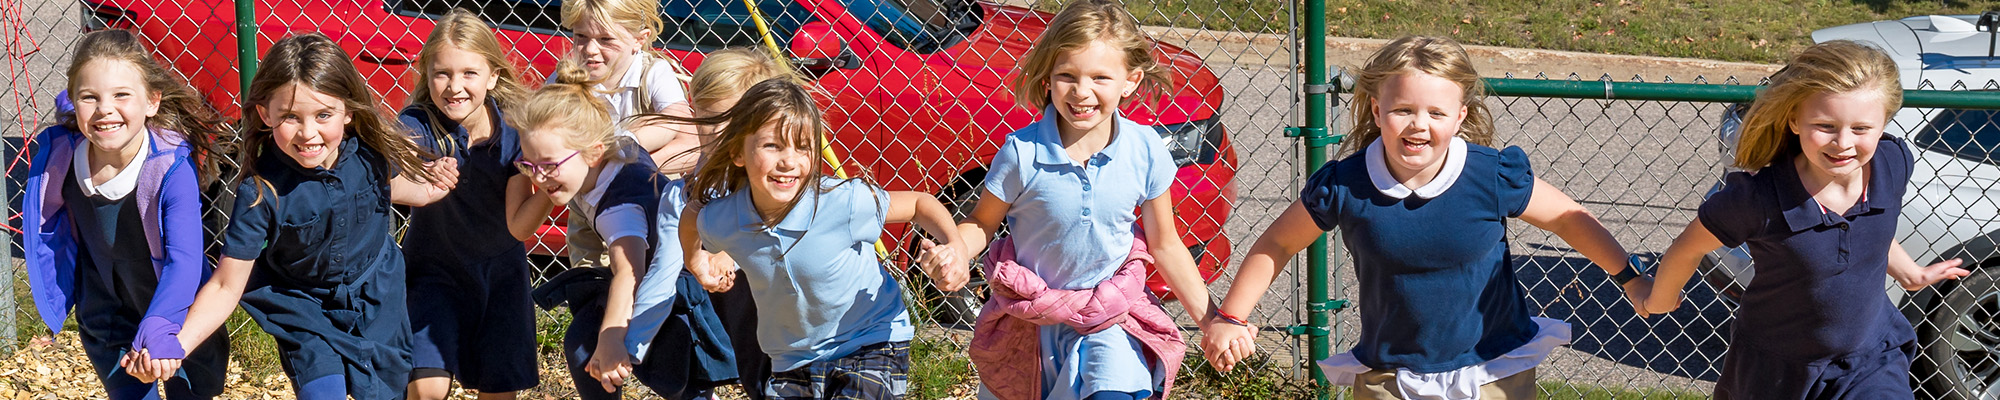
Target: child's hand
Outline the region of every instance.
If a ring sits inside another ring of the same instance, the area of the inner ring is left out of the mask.
[[[1912,280],[1899,279],[1899,282],[1904,289],[1910,291],[1915,291],[1947,279],[1954,280],[1969,276],[1970,271],[1959,267],[1963,261],[1958,258],[1953,258],[1923,267],[1921,275]]]
[[[441,157],[436,160],[425,162],[426,169],[431,173],[435,180],[429,183],[434,186],[447,191],[455,188],[459,178],[458,159],[451,157]]]
[[[600,335],[597,346],[586,366],[586,372],[591,376],[598,379],[606,392],[615,392],[622,386],[625,380],[631,376],[632,369],[629,356],[622,344],[624,329],[614,328],[605,330]]]
[[[151,383],[157,380],[148,368],[150,359],[144,354],[144,350],[126,352],[121,358],[119,365],[127,373],[143,383]]]
[[[1202,345],[1204,356],[1211,365],[1221,371],[1226,372],[1231,370],[1235,364],[1255,353],[1256,349],[1254,338],[1256,330],[1254,326],[1238,325],[1210,318],[1202,325],[1203,337]]]
[[[1638,317],[1645,318],[1653,314],[1648,303],[1654,286],[1654,280],[1649,276],[1640,276],[1629,281],[1622,287],[1628,301]]]
[[[1673,311],[1678,308],[1682,299],[1682,294],[1678,289],[1672,290],[1659,290],[1662,288],[1653,288],[1646,301],[1646,312],[1649,314],[1665,314]],[[1636,278],[1634,282],[1639,281]]]
[[[732,260],[727,259],[726,255],[718,253],[716,254],[697,254],[690,258],[693,265],[687,265],[688,270],[694,274],[705,290],[716,293],[725,292],[733,288],[736,272]]]
[[[939,245],[926,238],[920,242],[921,252],[918,257],[919,266],[931,278],[938,289],[947,292],[961,290],[969,280],[969,266],[960,255],[962,251],[950,244]]]

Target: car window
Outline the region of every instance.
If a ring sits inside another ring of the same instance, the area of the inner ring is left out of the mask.
[[[857,17],[871,30],[885,38],[891,44],[909,51],[920,53],[932,53],[955,44],[978,27],[981,17],[977,6],[966,0],[841,0],[849,13]]]
[[[1958,158],[1976,162],[2000,165],[2000,129],[1999,110],[1947,110],[1939,111],[1911,140],[1917,147],[1927,150],[1952,155]]]
[[[502,29],[531,32],[561,36],[565,32],[560,25],[560,10],[561,0],[501,0],[479,1],[429,0],[387,0],[385,6],[390,12],[400,15],[430,19],[440,18],[453,8],[465,8]]]
[[[683,50],[710,51],[733,46],[762,46],[759,30],[743,0],[659,0],[665,26],[655,46]],[[401,15],[433,19],[440,17],[454,7],[467,8],[500,28],[563,36],[567,31],[560,26],[561,0],[501,0],[479,1],[427,0],[387,0],[385,5],[391,12]],[[787,45],[792,33],[801,26],[816,19],[797,0],[757,0],[759,8],[779,46]]]

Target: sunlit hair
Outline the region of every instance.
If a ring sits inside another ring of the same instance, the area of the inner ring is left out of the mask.
[[[1470,143],[1492,147],[1495,130],[1490,112],[1484,104],[1485,87],[1464,48],[1457,42],[1449,38],[1425,36],[1406,36],[1391,41],[1371,55],[1366,65],[1356,71],[1349,115],[1355,118],[1339,153],[1353,154],[1378,139],[1382,133],[1375,120],[1373,105],[1381,96],[1382,84],[1391,78],[1412,73],[1420,73],[1443,78],[1457,84],[1462,90],[1462,101],[1467,110],[1457,136]]]
[[[124,62],[139,72],[144,85],[145,95],[157,98],[160,104],[154,116],[146,117],[145,125],[149,134],[159,135],[164,134],[160,129],[176,132],[191,150],[191,159],[195,161],[200,184],[205,185],[216,179],[221,151],[215,141],[226,133],[221,116],[202,99],[198,93],[156,62],[141,39],[131,31],[112,29],[85,34],[78,43],[68,70],[68,92],[75,100],[81,73],[86,65],[96,62]],[[72,113],[57,117],[79,132],[83,132],[82,122]]]
[[[662,34],[665,24],[659,8],[660,4],[659,0],[564,0],[561,5],[560,16],[560,25],[572,30],[586,21],[595,21],[604,25],[621,27],[636,38],[643,50],[656,56],[664,56],[651,48],[656,36]],[[652,35],[645,35],[643,31],[650,31]],[[741,5],[731,3],[732,7]]]
[[[1818,94],[1846,93],[1864,90],[1876,91],[1883,96],[1885,117],[1900,108],[1903,99],[1898,70],[1893,60],[1878,49],[1852,41],[1838,40],[1818,44],[1808,47],[1789,61],[1786,66],[1770,77],[1767,85],[1757,90],[1757,96],[1746,113],[1733,166],[1747,170],[1756,170],[1777,161],[1798,155],[1801,151],[1798,141],[1792,137],[1791,123],[1799,116],[1799,108],[1808,98]]]
[[[415,181],[428,182],[436,179],[424,165],[425,160],[435,156],[418,146],[410,139],[403,125],[385,116],[365,80],[354,67],[348,54],[330,39],[320,33],[306,33],[287,37],[274,43],[265,55],[243,100],[244,119],[238,158],[247,177],[262,180],[257,174],[256,167],[273,135],[272,127],[255,111],[256,106],[269,106],[276,91],[290,84],[339,99],[352,120],[344,127],[346,133],[385,158],[391,170],[408,175]]]
[[[743,94],[746,89],[759,82],[774,78],[800,79],[764,52],[748,48],[729,48],[707,54],[689,82],[689,101],[697,108],[704,108],[734,99]]]
[[[1096,42],[1103,42],[1121,51],[1125,69],[1141,72],[1141,87],[1153,94],[1166,94],[1172,78],[1166,66],[1158,62],[1152,55],[1153,41],[1147,37],[1121,3],[1108,0],[1081,0],[1070,4],[1053,17],[1048,28],[1021,59],[1018,72],[1011,84],[1016,96],[1016,104],[1039,111],[1050,105],[1049,82],[1059,56],[1086,48]],[[1121,100],[1121,105],[1142,97],[1136,93]]]
[[[554,132],[564,133],[562,138],[566,147],[578,150],[587,158],[602,163],[628,163],[647,155],[630,137],[617,135],[609,104],[594,94],[587,72],[572,60],[564,60],[557,66],[555,82],[543,85],[505,115],[507,122],[520,131],[523,138]]]
[[[478,54],[486,61],[496,83],[493,89],[486,92],[486,96],[496,100],[505,108],[509,108],[527,93],[517,69],[507,60],[505,51],[498,41],[492,29],[474,14],[464,8],[454,8],[438,20],[418,55],[416,63],[419,75],[415,78],[409,102],[435,108],[434,99],[430,98],[432,77],[435,63],[439,53],[448,48],[453,48]]]
[[[667,122],[700,125],[725,124],[717,132],[717,137],[702,146],[708,158],[691,175],[687,184],[690,204],[700,204],[749,189],[749,178],[746,170],[735,163],[742,158],[745,144],[763,129],[774,129],[778,142],[816,155],[825,144],[823,140],[828,130],[811,93],[793,79],[781,77],[762,81],[750,87],[732,108],[720,114],[698,118],[656,114],[643,114],[635,118],[648,122],[663,120]],[[843,180],[830,186],[823,183],[823,162],[811,162],[802,177],[814,190],[801,193],[776,215],[765,218],[765,228],[775,225],[782,216],[790,213],[805,196],[815,196],[841,184],[857,181],[868,184],[865,177]]]

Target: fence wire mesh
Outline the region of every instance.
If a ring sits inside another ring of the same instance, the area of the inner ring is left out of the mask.
[[[1064,2],[1013,0],[1002,4],[936,0],[754,0],[777,45],[791,52],[821,44],[794,42],[795,33],[810,24],[831,24],[845,38],[833,63],[808,71],[819,89],[845,172],[866,175],[889,189],[933,192],[955,210],[970,205],[999,136],[1031,123],[1037,112],[1018,108],[1004,82],[1041,24]],[[1182,233],[1218,294],[1226,291],[1236,265],[1265,226],[1297,196],[1299,179],[1317,166],[1303,165],[1303,145],[1282,132],[1302,123],[1298,17],[1290,1],[1150,0],[1129,4],[1174,70],[1176,100],[1146,107],[1140,122],[1155,125],[1183,164],[1173,191]],[[1500,129],[1498,143],[1525,147],[1540,177],[1584,203],[1632,253],[1657,257],[1722,175],[1727,104],[1548,98],[1498,97],[1488,100]],[[1544,397],[1705,398],[1721,366],[1736,294],[1748,279],[1748,263],[1719,251],[1690,289],[1683,309],[1666,316],[1638,320],[1602,272],[1548,232],[1515,223],[1510,231],[1519,276],[1539,314],[1573,324],[1576,340],[1553,355],[1540,372]],[[179,73],[226,115],[238,115],[233,3],[225,0],[35,0],[0,4],[0,30],[9,35],[4,147],[10,234],[17,234],[31,135],[49,122],[79,32],[104,27],[138,30],[153,45],[157,59]],[[458,6],[487,18],[525,76],[538,82],[569,49],[555,0],[281,0],[259,2],[257,43],[263,48],[290,32],[321,31],[341,42],[389,111],[408,102],[413,60],[436,16]],[[2000,127],[1992,111],[1904,109],[1889,131],[1910,139],[1919,150],[1917,177],[1905,202],[1903,244],[1921,263],[1957,255],[1983,267],[1997,263],[1994,251]],[[1955,399],[1987,398],[2000,374],[2000,277],[1983,270],[1960,282],[1914,292],[1886,291],[1915,319],[1921,347],[1912,376],[1923,395]],[[1250,319],[1267,327],[1258,339],[1262,353],[1238,373],[1216,374],[1192,349],[1181,380],[1184,396],[1200,398],[1305,398],[1313,387],[1305,342],[1280,328],[1306,324],[1304,264],[1287,267]],[[920,330],[913,350],[915,398],[966,397],[976,377],[965,354],[980,291],[938,292],[921,276],[895,267]],[[703,51],[764,45],[742,0],[661,0],[669,27],[655,43],[693,69]],[[0,325],[12,347],[49,334],[36,313],[20,266],[8,265],[0,275]],[[569,316],[560,310],[537,315],[544,363],[542,393],[559,398],[574,396],[556,350]],[[567,268],[561,230],[551,229],[529,245],[536,283]],[[906,266],[915,230],[892,225],[885,236],[891,266]],[[241,367],[276,371],[275,349],[236,352]],[[1356,313],[1337,313],[1335,352],[1352,347]],[[1355,298],[1351,263],[1335,260],[1336,298]],[[264,334],[240,317],[227,326],[240,347]],[[1193,320],[1171,302],[1167,308],[1193,337]],[[1971,88],[1956,84],[1924,89],[1996,89],[1991,83]],[[211,204],[227,204],[228,193],[215,191]],[[568,221],[560,212],[547,221],[552,228]]]

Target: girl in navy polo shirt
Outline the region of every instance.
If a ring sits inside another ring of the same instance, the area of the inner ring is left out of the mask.
[[[374,109],[377,103],[346,52],[325,36],[316,33],[291,36],[272,44],[246,93],[243,137],[238,157],[244,168],[218,268],[195,300],[179,337],[184,348],[194,349],[218,329],[239,303],[275,339],[286,371],[300,399],[400,399],[410,381],[410,329],[405,303],[404,261],[391,233],[391,203],[420,206],[441,198],[456,181],[456,160],[449,158],[426,164],[427,153],[409,139],[396,123]],[[178,367],[169,360],[149,360],[142,356],[126,360],[150,376],[165,376]]]
[[[608,243],[609,263],[604,267],[574,266],[535,290],[536,302],[548,308],[566,302],[573,317],[563,344],[570,374],[582,399],[616,399],[625,380],[636,378],[667,398],[680,399],[708,397],[710,388],[736,375],[729,358],[727,338],[718,327],[675,325],[658,334],[685,339],[647,347],[644,362],[634,368],[635,355],[626,346],[627,332],[635,310],[636,288],[647,271],[652,252],[661,248],[653,226],[664,196],[678,196],[679,188],[658,172],[645,150],[626,136],[616,135],[607,104],[592,93],[585,70],[569,60],[559,64],[555,82],[540,88],[507,118],[522,131],[519,168],[550,201],[565,204],[579,226],[593,228],[588,232],[572,228],[568,233],[569,241],[592,240]],[[713,309],[692,312],[687,321],[714,321]],[[677,361],[698,356],[712,362],[697,364]],[[707,305],[704,291],[688,303]]]
[[[1461,46],[1447,38],[1415,36],[1396,39],[1374,54],[1357,78],[1351,113],[1359,118],[1347,138],[1348,157],[1322,166],[1310,177],[1298,199],[1266,229],[1247,256],[1224,304],[1203,326],[1208,359],[1225,370],[1251,353],[1253,331],[1243,319],[1266,290],[1284,261],[1328,231],[1337,229],[1353,254],[1359,283],[1362,332],[1354,350],[1320,361],[1330,381],[1353,386],[1357,398],[1535,399],[1535,368],[1553,348],[1569,342],[1569,326],[1561,321],[1534,317],[1513,272],[1505,225],[1511,217],[1552,232],[1615,277],[1635,305],[1642,304],[1652,284],[1628,266],[1628,254],[1596,219],[1560,190],[1534,177],[1525,153],[1515,147],[1491,149],[1494,131],[1478,75]]]
[[[1079,0],[1055,15],[1049,28],[1024,57],[1014,87],[1019,105],[1043,111],[1040,121],[1006,137],[983,184],[980,201],[959,227],[966,240],[966,258],[984,251],[1004,221],[1009,226],[1017,263],[1044,281],[1049,289],[1119,292],[1112,279],[1129,261],[1135,241],[1143,239],[1157,267],[1190,315],[1207,315],[1210,296],[1178,231],[1170,189],[1179,167],[1151,128],[1126,119],[1119,111],[1143,89],[1150,95],[1164,95],[1171,79],[1168,69],[1152,56],[1154,46],[1119,2]],[[1160,304],[1148,294],[1136,294],[1128,315],[1142,324],[1106,324],[1087,334],[1068,324],[1030,326],[1030,332],[1016,333],[1002,328],[1004,320],[981,317],[977,340],[1003,340],[996,337],[1022,335],[1039,344],[1039,355],[1003,351],[995,358],[972,354],[983,376],[1007,370],[1040,371],[1032,377],[985,383],[981,392],[1004,399],[1130,399],[1166,397],[1186,343]],[[1164,322],[1164,329],[1135,329],[1148,322]]]
[[[127,30],[104,30],[82,36],[68,71],[67,94],[75,108],[36,137],[23,213],[25,264],[41,316],[52,332],[60,332],[73,306],[83,349],[111,399],[158,399],[155,383],[118,370],[122,353],[142,353],[165,359],[186,359],[187,370],[164,381],[168,399],[208,398],[221,394],[227,358],[227,338],[216,337],[198,351],[188,353],[176,337],[208,269],[204,255],[201,188],[215,178],[217,157],[210,144],[222,131],[219,116],[189,87],[156,63],[138,36]]]
[[[1768,80],[1745,117],[1733,165],[1746,171],[1727,174],[1723,188],[1703,202],[1696,216],[1663,255],[1650,311],[1661,314],[1678,308],[1681,292],[1703,254],[1722,246],[1744,246],[1756,262],[1757,279],[1745,290],[1714,397],[1721,399],[1913,399],[1908,370],[1916,349],[1914,329],[1882,291],[1884,273],[1912,292],[1939,281],[1968,276],[1957,258],[1922,267],[1895,241],[1897,220],[1915,159],[1906,141],[1882,132],[1903,100],[1897,64],[1881,51],[1850,41],[1833,41],[1808,47]]]
[[[686,250],[687,264],[711,290],[721,290],[741,272],[754,298],[759,316],[757,339],[772,359],[773,377],[765,391],[767,397],[782,399],[901,399],[907,387],[908,343],[915,336],[899,287],[872,249],[887,223],[914,222],[945,243],[929,244],[919,259],[922,269],[949,291],[965,283],[967,272],[949,212],[931,195],[919,192],[887,192],[864,180],[824,177],[818,157],[827,130],[811,95],[793,80],[778,77],[752,85],[732,108],[719,115],[686,121],[698,125],[725,124],[706,146],[708,159],[701,163],[687,185],[688,206],[681,219],[681,245]],[[726,253],[739,271],[704,262],[703,251]]]
[[[554,205],[544,196],[531,195],[529,177],[517,173],[518,141],[514,127],[505,123],[503,109],[519,102],[525,91],[490,27],[469,11],[455,8],[436,23],[418,56],[412,101],[398,117],[412,131],[415,142],[439,156],[457,158],[460,172],[457,188],[438,202],[412,211],[402,247],[408,266],[410,320],[413,333],[411,399],[441,399],[448,395],[452,378],[486,398],[511,396],[511,392],[531,388],[539,382],[536,353],[534,307],[529,295],[531,273],[522,241],[531,239]]]

